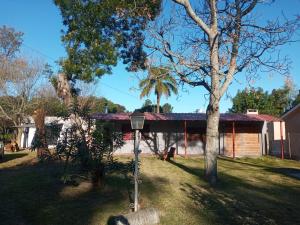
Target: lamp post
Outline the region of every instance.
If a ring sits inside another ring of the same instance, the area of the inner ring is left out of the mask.
[[[143,129],[145,117],[143,113],[134,112],[130,117],[131,124],[131,128],[135,131],[134,150],[135,158],[135,162],[134,181],[135,190],[134,195],[134,211],[136,212],[138,209],[138,163],[139,145],[139,139],[138,134],[139,136],[139,130],[141,130]]]

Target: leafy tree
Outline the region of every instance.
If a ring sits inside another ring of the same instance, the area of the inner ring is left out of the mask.
[[[75,165],[79,163],[82,169],[89,172],[91,180],[95,186],[99,186],[103,184],[105,175],[111,168],[110,168],[113,162],[113,152],[119,148],[124,144],[122,133],[116,132],[113,129],[111,124],[106,122],[101,122],[97,121],[93,130],[89,128],[86,130],[81,127],[77,127],[77,123],[75,123],[69,128],[64,130],[61,138],[57,146],[57,152],[60,158],[64,159],[65,165],[65,174],[64,179],[66,183],[69,179],[69,175],[68,170],[70,163]],[[86,144],[85,143],[81,133],[79,132],[83,132],[89,138],[88,144],[85,149],[81,146]],[[82,120],[83,123],[87,124],[87,121]]]
[[[156,112],[160,114],[160,100],[162,95],[166,96],[167,97],[171,96],[171,93],[177,94],[178,93],[176,80],[175,80],[169,72],[169,69],[164,67],[150,67],[148,76],[140,81],[139,86],[141,88],[141,92],[140,97],[150,96],[149,95],[153,89],[157,98],[156,107]]]
[[[290,106],[289,91],[285,86],[284,88],[278,89],[273,89],[270,95],[270,99],[272,110],[270,113],[272,115],[279,116],[283,114]]]
[[[128,65],[127,70],[136,70],[139,68],[145,68],[145,63],[146,55],[142,48],[144,39],[143,32],[148,21],[153,19],[159,13],[160,7],[160,1],[146,0],[133,1],[129,0],[81,0],[75,1],[59,0],[54,1],[60,10],[66,30],[62,38],[65,45],[68,57],[60,62],[63,70],[66,75],[68,80],[80,80],[91,81],[107,73],[111,73],[111,67],[117,64],[118,59],[122,59],[124,64]]]
[[[296,105],[300,104],[300,90],[297,96],[296,96],[292,103],[292,107],[296,106]]]
[[[136,109],[140,112],[156,112],[157,106],[156,104],[152,104],[151,100],[147,99],[147,101],[146,99],[143,105],[140,109]],[[168,103],[166,103],[162,106],[160,106],[160,112],[165,113],[171,113],[173,109],[173,107]]]
[[[261,113],[267,114],[271,114],[273,108],[268,93],[263,91],[262,87],[257,89],[251,88],[253,89],[246,89],[242,91],[238,90],[238,91],[236,95],[232,100],[233,104],[231,109],[229,111],[233,113],[246,113],[247,109],[256,109]]]
[[[15,55],[19,52],[23,41],[22,39],[23,33],[17,31],[13,28],[5,26],[1,26],[3,27],[0,27],[0,44],[1,48],[0,49],[0,53],[1,63],[3,63],[2,59],[7,61],[11,60],[17,56]],[[3,71],[4,70],[0,71],[3,72]]]
[[[86,97],[78,97],[79,104],[83,107],[87,107],[88,108],[87,113],[91,114],[92,113],[97,113],[101,112],[104,113],[107,108],[107,110],[108,113],[116,113],[125,112],[126,110],[127,109],[123,106],[119,104],[114,103],[111,101],[103,97],[88,96]]]
[[[167,103],[165,103],[162,107],[163,114],[164,113],[172,113],[173,112],[173,108],[171,104]]]
[[[288,109],[290,104],[289,91],[285,85],[283,88],[273,89],[271,93],[264,92],[262,88],[254,89],[249,89],[251,90],[246,89],[242,91],[239,90],[236,96],[232,99],[233,105],[229,111],[235,113],[246,113],[247,109],[257,109],[260,113],[264,114],[268,114],[276,116],[280,116],[286,109]]]

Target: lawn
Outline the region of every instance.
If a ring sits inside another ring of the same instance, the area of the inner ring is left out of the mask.
[[[220,182],[213,190],[203,179],[203,158],[193,158],[185,159],[178,157],[173,162],[165,162],[152,157],[144,157],[142,159],[141,208],[154,207],[161,211],[161,224],[169,225],[176,224],[193,224],[197,225],[220,224],[300,224],[300,179],[290,176],[300,172],[300,163],[289,160],[283,160],[267,157],[256,159],[244,159],[234,160],[221,158],[218,165]],[[74,225],[105,224],[110,216],[129,212],[129,208],[132,185],[129,179],[124,174],[116,173],[109,176],[104,187],[100,189],[94,189],[88,182],[84,180],[76,185],[66,185],[61,182],[62,166],[58,162],[44,163],[36,163],[35,154],[28,152],[20,152],[7,155],[0,165],[0,224],[15,225],[50,225],[70,224]],[[124,157],[119,160],[124,162],[131,159]]]

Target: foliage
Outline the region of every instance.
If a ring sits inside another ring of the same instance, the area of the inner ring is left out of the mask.
[[[172,113],[173,111],[173,106],[171,104],[167,103],[165,103],[162,107],[162,112],[165,113]]]
[[[262,88],[254,89],[255,88],[250,89],[246,89],[242,91],[239,90],[236,95],[232,100],[233,104],[229,111],[235,113],[246,113],[247,109],[257,109],[260,113],[264,114],[268,114],[276,116],[279,116],[286,110],[290,107],[292,101],[289,97],[289,90],[285,85],[283,88],[273,89],[271,93],[264,92]]]
[[[143,105],[140,109],[136,109],[140,112],[156,112],[157,106],[156,104],[152,104],[152,101],[148,99],[146,99]],[[168,103],[166,103],[162,106],[160,106],[160,112],[163,113],[171,113],[173,111],[173,107]]]
[[[0,56],[1,60],[6,59],[10,59],[14,58],[19,51],[22,44],[23,40],[22,38],[23,34],[22,32],[15,31],[15,29],[4,25],[5,26],[0,27]]]
[[[32,115],[35,110],[37,106],[45,108],[46,116],[50,116],[65,117],[68,115],[68,110],[64,104],[58,97],[54,96],[46,96],[42,97],[36,97],[31,100],[31,107],[26,111],[28,115]]]
[[[65,159],[65,172],[67,176],[67,170],[70,163],[75,164],[79,164],[83,170],[89,171],[92,180],[95,185],[101,185],[103,181],[105,174],[109,169],[109,166],[114,165],[113,156],[113,152],[119,148],[124,144],[122,134],[113,130],[112,124],[104,122],[96,122],[93,129],[89,127],[85,129],[83,127],[86,126],[88,122],[87,121],[83,121],[82,127],[78,127],[76,123],[75,123],[70,127],[64,130],[56,148],[57,149],[57,153],[60,157]]]
[[[5,133],[7,134],[1,134],[0,132],[0,140],[2,141],[6,141],[4,142],[11,140],[13,138],[13,134]]]
[[[144,40],[143,31],[147,22],[152,19],[159,13],[160,7],[160,1],[146,0],[135,1],[127,0],[81,0],[77,1],[59,0],[54,1],[60,10],[66,30],[62,38],[65,45],[68,57],[60,62],[64,73],[68,76],[68,80],[74,80],[78,79],[88,81],[90,81],[107,73],[111,73],[111,67],[116,65],[119,58],[122,58],[124,64],[128,64],[127,70],[135,70],[145,67],[144,63],[146,58],[146,53],[143,51],[142,46]]]
[[[103,97],[89,96],[85,97],[78,97],[79,104],[83,106],[81,107],[87,107],[88,109],[88,113],[97,113],[101,112],[104,113],[107,108],[107,113],[116,113],[125,112],[126,110],[125,106],[123,106],[119,104],[114,103],[111,101]]]
[[[300,104],[300,90],[297,96],[296,96],[292,103],[292,107],[294,107],[299,104]]]
[[[154,90],[155,95],[157,96],[157,100],[156,105],[157,109],[156,112],[159,113],[160,111],[160,99],[162,95],[163,95],[167,97],[171,96],[171,93],[177,94],[178,93],[176,80],[175,80],[170,72],[169,68],[163,67],[150,67],[149,71],[148,72],[148,76],[140,81],[139,86],[141,90],[140,98],[141,97],[149,96],[152,90]]]

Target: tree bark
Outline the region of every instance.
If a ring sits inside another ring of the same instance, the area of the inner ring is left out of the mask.
[[[22,138],[23,128],[19,128],[21,127],[17,128],[17,133],[15,143],[16,145],[17,143],[18,147],[21,147],[22,145],[21,140]]]
[[[220,93],[219,61],[218,35],[217,20],[216,0],[211,0],[209,4],[210,9],[211,13],[211,34],[209,35],[210,55],[210,65],[212,66],[210,74],[211,76],[211,88],[210,99],[209,104],[207,108],[207,123],[206,134],[207,136],[205,154],[206,159],[205,162],[205,175],[207,179],[212,186],[216,184],[217,180],[217,163],[218,143],[219,121],[220,115],[219,111]]]
[[[219,110],[219,102],[217,101],[213,101],[215,102],[210,103],[207,110],[207,119],[206,138],[205,159],[205,176],[211,185],[215,185],[217,181],[217,162],[218,146],[219,120],[220,114],[218,108]]]
[[[157,94],[157,107],[156,112],[159,113],[160,113],[160,96],[161,95]]]

